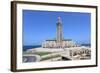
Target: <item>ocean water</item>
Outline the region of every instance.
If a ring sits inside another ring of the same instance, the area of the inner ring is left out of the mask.
[[[41,47],[41,45],[29,46],[25,46],[27,45],[23,46],[23,51],[25,51],[29,49],[33,49],[36,48]]]
[[[91,44],[81,44],[81,46],[89,46],[90,48]]]

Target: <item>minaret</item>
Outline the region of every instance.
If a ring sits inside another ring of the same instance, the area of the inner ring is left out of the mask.
[[[58,17],[57,28],[57,40],[56,38],[57,42],[57,46],[60,47],[62,46],[62,26],[61,17]]]

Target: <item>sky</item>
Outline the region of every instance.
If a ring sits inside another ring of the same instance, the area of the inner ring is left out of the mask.
[[[48,11],[41,11],[27,10],[23,10],[23,45],[41,45],[41,44],[44,40],[51,39],[49,40],[57,38],[56,37],[56,26],[59,15],[61,18],[62,24],[62,28],[63,38],[66,39],[71,39],[77,43],[82,44],[86,43],[90,43],[91,42],[90,38],[91,40],[91,14],[89,13],[84,13],[80,12],[82,13],[76,12],[64,12]]]

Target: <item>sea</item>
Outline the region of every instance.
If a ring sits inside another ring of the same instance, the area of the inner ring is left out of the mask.
[[[81,44],[81,46],[91,47],[91,44]]]
[[[23,51],[25,51],[29,49],[32,49],[41,47],[41,45],[29,46],[25,46],[27,45],[23,46]]]

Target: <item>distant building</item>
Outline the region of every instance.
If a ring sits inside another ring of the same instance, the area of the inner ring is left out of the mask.
[[[57,31],[56,38],[55,40],[46,40],[42,43],[42,47],[45,48],[62,48],[75,47],[79,45],[75,44],[76,43],[71,40],[73,39],[63,39],[62,32],[62,22],[60,17],[58,17],[57,27]]]

